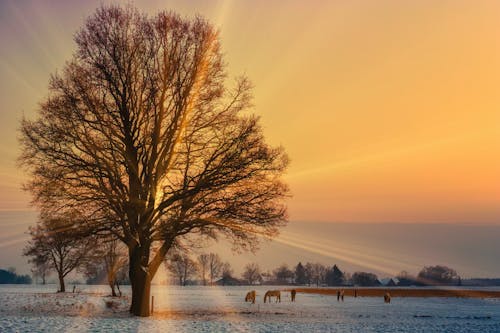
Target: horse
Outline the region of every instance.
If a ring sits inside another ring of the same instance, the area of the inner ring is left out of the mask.
[[[266,292],[264,298],[264,303],[266,303],[266,298],[269,298],[269,302],[271,301],[271,297],[276,297],[276,302],[281,302],[281,294],[279,290],[270,290]]]
[[[384,295],[384,302],[386,303],[390,303],[391,301],[391,296],[389,292],[386,292]]]
[[[247,293],[245,298],[245,302],[250,302],[251,300],[252,304],[255,304],[256,295],[256,291],[254,290],[251,291]]]
[[[293,288],[291,291],[291,302],[295,302],[296,292],[295,288],[294,290]]]

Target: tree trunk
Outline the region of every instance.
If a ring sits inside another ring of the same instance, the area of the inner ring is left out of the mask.
[[[112,293],[112,297],[116,297],[117,295],[115,291],[115,279],[112,273],[108,272],[107,275],[108,285],[110,286]]]
[[[115,280],[116,287],[119,293],[120,298],[122,295],[122,293],[120,289],[118,280]]]
[[[108,283],[111,289],[112,295],[112,297],[116,297],[117,295],[115,289],[115,285],[113,281],[108,281]]]
[[[65,292],[65,287],[64,278],[62,274],[58,274],[59,280],[60,288],[59,292]]]
[[[145,317],[150,316],[150,307],[149,303],[151,287],[151,279],[147,265],[148,259],[147,251],[145,251],[139,247],[133,249],[129,249],[129,262],[130,266],[129,270],[129,274],[132,292],[132,299],[130,311],[133,315]]]

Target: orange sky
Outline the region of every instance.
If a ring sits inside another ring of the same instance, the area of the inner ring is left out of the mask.
[[[423,264],[448,263],[470,276],[500,274],[493,264],[500,254],[496,240],[500,229],[477,226],[487,224],[500,225],[500,1],[384,1],[210,1],[135,1],[136,7],[152,13],[167,7],[190,17],[199,12],[220,28],[222,43],[230,75],[247,74],[254,83],[255,112],[261,116],[267,138],[272,144],[283,144],[293,161],[286,176],[293,193],[289,206],[291,224],[272,246],[265,245],[259,257],[267,270],[279,261],[320,260],[327,264],[340,263],[347,269],[363,268],[392,274],[400,268],[419,269]],[[25,242],[27,226],[34,223],[35,214],[6,212],[29,210],[29,196],[19,189],[25,175],[14,162],[20,151],[16,130],[23,114],[33,118],[38,103],[46,94],[49,75],[62,67],[75,48],[71,36],[102,1],[7,1],[0,1],[0,231],[1,266],[21,261],[20,250]],[[336,222],[454,223],[453,228],[413,225],[394,231],[394,239],[400,239],[397,255],[383,237],[372,240],[373,233],[390,234],[395,227],[387,224],[371,229],[329,225],[322,229],[311,221]],[[234,263],[239,270],[247,261],[258,260],[252,254]],[[444,245],[439,243],[449,233],[454,234]],[[420,252],[423,242],[429,245],[425,255]],[[428,232],[433,233],[434,244],[428,244]],[[465,229],[458,224],[469,224],[478,228]],[[379,259],[374,268],[372,254]],[[420,236],[404,238],[418,231]]]
[[[269,142],[284,145],[292,161],[287,177],[294,195],[289,204],[291,220],[362,222],[360,221],[494,223],[500,221],[500,4],[496,1],[351,1],[210,1],[136,1],[137,6],[152,13],[161,8],[171,8],[185,15],[202,14],[219,26],[230,74],[246,73],[255,85],[255,112],[261,115]],[[33,115],[38,101],[46,94],[49,74],[62,67],[74,48],[72,35],[100,1],[66,4],[62,1],[5,1],[0,4],[1,37],[0,126],[0,206],[1,210],[26,209],[29,198],[18,189],[24,175],[14,166],[19,149],[16,139],[16,130],[21,114]]]

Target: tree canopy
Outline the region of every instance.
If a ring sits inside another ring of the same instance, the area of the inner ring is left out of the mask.
[[[127,245],[129,253],[129,273],[133,292],[131,313],[144,316],[149,315],[149,294],[150,282],[169,250],[186,235],[194,233],[211,237],[226,235],[240,247],[255,248],[259,236],[273,237],[285,223],[287,215],[284,200],[289,190],[280,177],[289,163],[283,148],[270,146],[265,142],[259,119],[248,111],[251,106],[251,85],[246,77],[239,77],[231,89],[228,84],[218,33],[211,24],[201,17],[187,19],[166,10],[150,17],[131,6],[122,7],[113,5],[99,7],[75,35],[76,51],[61,71],[51,76],[48,96],[42,101],[36,120],[23,119],[21,127],[22,155],[20,159],[30,172],[32,178],[25,187],[32,193],[35,204],[45,210],[61,212],[78,209],[86,217],[80,227],[90,233],[110,233]]]

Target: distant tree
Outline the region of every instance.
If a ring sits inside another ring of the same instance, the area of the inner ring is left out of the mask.
[[[405,286],[420,285],[420,284],[415,277],[411,275],[406,271],[402,270],[404,271],[402,271],[396,275],[396,277],[398,280],[398,286]]]
[[[240,281],[234,278],[233,275],[233,270],[229,262],[224,262],[221,266],[220,270],[221,272],[221,279],[216,282],[217,284],[222,285],[239,285]]]
[[[91,239],[82,239],[78,238],[78,232],[75,223],[79,218],[76,216],[68,216],[64,217],[45,215],[42,213],[41,218],[35,227],[30,227],[29,231],[31,238],[23,252],[24,255],[32,258],[36,261],[45,258],[49,260],[52,269],[56,271],[58,276],[60,292],[65,292],[65,287],[64,278],[72,271],[82,266],[87,258],[91,247]]]
[[[209,266],[210,258],[209,254],[200,254],[197,259],[198,263],[198,268],[199,266],[198,272],[200,276],[200,278],[204,286],[208,285],[207,284],[207,274]]]
[[[354,274],[353,272],[351,279],[353,284],[359,286],[376,286],[380,284],[378,280],[378,278],[376,274],[365,272],[355,272]]]
[[[88,257],[84,267],[85,275],[89,278],[98,276],[101,272],[105,273],[105,279],[111,290],[112,297],[117,297],[116,288],[120,291],[119,285],[121,280],[120,276],[127,270],[128,258],[125,247],[118,240],[108,236],[99,238],[94,245],[91,253]]]
[[[351,285],[353,284],[352,281],[352,277],[351,273],[347,272],[344,272],[344,283],[348,285],[351,284]]]
[[[313,283],[315,273],[314,272],[314,264],[307,262],[304,268],[305,268],[305,276],[306,282],[309,286],[310,285]]]
[[[344,277],[344,273],[339,269],[337,265],[334,265],[329,271],[328,269],[326,273],[325,280],[326,284],[330,286],[338,286],[344,284],[345,280]]]
[[[262,276],[263,283],[267,283],[271,281],[272,281],[273,277],[273,274],[268,270],[266,271],[261,273],[261,278]]]
[[[129,274],[132,292],[130,312],[139,316],[149,316],[151,282],[165,257],[178,241],[189,235],[226,236],[238,247],[254,249],[261,236],[273,237],[286,222],[287,214],[284,200],[288,194],[288,188],[281,178],[289,161],[282,147],[272,147],[266,143],[259,118],[248,112],[252,104],[251,85],[245,76],[236,80],[234,87],[228,87],[226,67],[217,30],[203,18],[188,19],[167,11],[147,16],[132,6],[102,5],[75,35],[76,49],[72,57],[60,71],[51,77],[48,96],[41,102],[37,118],[32,121],[25,119],[21,123],[22,162],[32,175],[27,186],[38,206],[56,202],[64,209],[78,207],[92,215],[96,212],[111,210],[116,219],[96,218],[85,226],[97,233],[105,229],[116,234],[129,250]]]
[[[419,282],[426,284],[446,285],[453,284],[457,283],[459,276],[455,270],[443,265],[438,265],[434,266],[426,266],[419,272],[418,276]]]
[[[294,278],[294,273],[293,271],[289,269],[288,265],[284,264],[282,264],[282,265],[273,271],[273,273],[275,281],[281,284],[287,284],[293,282]]]
[[[221,265],[221,269],[220,269],[222,276],[223,279],[233,278],[233,273],[234,271],[232,267],[229,262],[225,262]]]
[[[37,278],[40,278],[42,280],[42,284],[45,285],[46,283],[46,278],[50,275],[51,271],[51,267],[50,262],[48,257],[38,256],[36,256],[31,258],[27,261],[32,265],[32,267],[31,271],[34,277],[36,282]]]
[[[185,287],[189,280],[197,271],[196,262],[190,258],[187,254],[183,253],[175,253],[167,259],[167,267],[170,271],[178,280],[180,285]]]
[[[17,275],[15,272],[15,268],[13,271],[10,266],[7,270],[0,269],[0,284],[31,284],[32,282],[32,278],[28,275]]]
[[[327,270],[325,266],[319,263],[315,263],[311,265],[311,277],[312,283],[316,284],[316,286],[320,286],[321,284],[325,283],[325,279]]]
[[[304,267],[301,262],[299,262],[296,267],[295,270],[295,283],[299,285],[303,285],[307,283],[306,272],[306,271]]]
[[[219,255],[214,253],[210,253],[209,255],[208,262],[208,267],[210,280],[210,284],[213,284],[216,278],[220,275],[223,268],[223,264]]]
[[[250,263],[245,266],[242,276],[247,282],[247,283],[251,285],[255,283],[255,282],[259,282],[262,281],[261,271],[259,265],[256,263]]]

